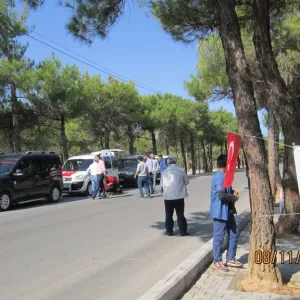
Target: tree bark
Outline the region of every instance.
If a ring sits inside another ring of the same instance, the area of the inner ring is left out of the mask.
[[[256,56],[259,62],[259,66],[269,93],[279,110],[278,110],[282,125],[282,129],[285,140],[285,144],[292,145],[293,143],[300,144],[300,136],[299,132],[300,124],[300,117],[297,112],[297,108],[292,98],[289,94],[287,87],[279,72],[277,64],[273,52],[271,43],[270,30],[269,7],[269,0],[255,0],[253,3],[253,11],[255,23],[253,41],[255,46]],[[278,233],[297,233],[299,224],[299,215],[294,213],[300,213],[300,199],[297,182],[293,150],[291,147],[285,147],[285,159],[282,184],[284,193],[284,213],[293,215],[286,216],[282,215],[279,220],[278,225]]]
[[[63,160],[65,161],[67,160],[69,156],[68,155],[68,144],[65,129],[65,117],[62,113],[61,118],[61,136],[62,149],[63,155]]]
[[[187,162],[185,153],[185,149],[184,140],[181,136],[180,138],[180,145],[181,153],[183,160],[184,167],[186,174],[187,172]]]
[[[99,135],[100,144],[99,148],[102,149],[106,148],[104,146],[103,138],[103,134],[101,133],[100,137]]]
[[[165,145],[166,155],[169,155],[169,142],[168,137],[166,132],[165,135]]]
[[[9,130],[8,137],[9,146],[11,150],[11,152],[15,152],[14,143],[13,130]]]
[[[19,105],[17,97],[17,89],[16,82],[13,81],[11,84],[11,101],[12,115],[12,119],[14,136],[14,147],[16,152],[21,152],[21,137],[19,119]]]
[[[151,130],[152,147],[152,150],[154,154],[157,154],[157,143],[155,134],[155,130]]]
[[[275,144],[274,150],[275,154],[275,167],[276,181],[276,185],[282,186],[280,170],[279,165],[280,167],[279,149],[279,137],[280,133],[278,123],[275,115],[274,122],[274,126]]]
[[[250,242],[249,265],[250,277],[254,282],[264,283],[278,287],[282,282],[281,276],[278,267],[274,264],[255,264],[255,250],[275,252],[275,228],[272,215],[274,211],[271,190],[268,175],[267,158],[263,139],[251,139],[246,136],[262,136],[259,122],[257,112],[249,65],[247,64],[241,37],[240,29],[235,9],[234,0],[217,0],[218,11],[220,19],[219,31],[226,60],[226,70],[232,89],[239,130],[246,159],[249,170],[250,196],[252,209],[251,210],[251,229]]]
[[[201,142],[199,139],[198,143],[199,147],[199,174],[201,174]]]
[[[105,149],[109,149],[110,147],[110,131],[108,127],[106,125],[104,128],[105,132],[104,130],[104,145]]]
[[[209,172],[213,172],[213,167],[212,152],[212,146],[213,148],[212,142],[211,142],[208,147],[207,154],[209,162]]]
[[[200,141],[202,147],[203,155],[202,159],[203,161],[203,168],[205,173],[208,173],[209,171],[208,166],[208,162],[207,158],[205,145],[203,140]]]
[[[270,182],[273,200],[275,203],[276,193],[276,171],[275,150],[275,138],[274,125],[275,127],[274,120],[275,116],[274,115],[274,108],[273,101],[268,102],[268,112],[267,110],[268,116],[268,154],[269,174]]]
[[[192,168],[192,174],[195,175],[196,173],[196,158],[195,154],[194,141],[194,136],[192,133],[190,138],[191,148],[191,152]]]
[[[245,168],[244,155],[243,153],[242,156],[242,168]]]
[[[129,125],[128,124],[127,131],[127,132],[129,140],[129,153],[130,155],[134,155],[134,137],[131,126]]]

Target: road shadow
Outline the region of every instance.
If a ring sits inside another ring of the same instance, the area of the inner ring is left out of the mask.
[[[34,208],[38,207],[49,206],[68,203],[82,201],[88,201],[92,199],[88,196],[85,196],[81,194],[67,194],[63,193],[59,201],[55,203],[49,203],[47,199],[34,202],[19,204],[14,205],[10,211],[22,210]],[[114,195],[110,197],[106,198],[108,199],[119,198],[124,198],[129,197],[134,195],[129,192],[132,190],[128,189],[124,190],[123,189],[123,193],[119,195]]]
[[[132,194],[128,194],[122,193],[124,194],[115,195],[107,196],[106,199],[123,198],[130,197],[131,196],[135,196]]]
[[[192,216],[188,218],[187,217],[188,231],[192,237],[196,236],[200,238],[202,242],[203,241],[206,242],[212,238],[213,234],[213,229],[211,217],[209,212],[197,212],[190,214]],[[162,231],[162,235],[165,231],[165,222],[163,221],[158,221],[151,225],[151,227]],[[179,233],[176,215],[175,211],[173,216],[174,222],[174,235],[175,235]]]
[[[212,176],[216,173],[214,172],[209,172],[205,173],[197,173],[193,175],[194,174],[190,174],[188,175],[190,180],[196,178],[208,176]],[[244,168],[239,168],[241,169],[236,169],[235,173],[236,172],[241,173],[246,172],[246,169]]]
[[[282,275],[282,279],[284,283],[295,282],[299,283],[300,281],[300,271],[299,258],[287,259],[283,262],[281,259],[280,255],[281,254],[277,255],[277,264],[279,268],[281,275]],[[288,254],[284,250],[285,257],[288,257]]]
[[[246,253],[244,254],[240,257],[238,259],[241,263],[246,264],[248,263],[249,255],[249,253]]]

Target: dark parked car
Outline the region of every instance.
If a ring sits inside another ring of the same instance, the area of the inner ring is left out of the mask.
[[[135,156],[130,156],[122,157],[118,160],[119,176],[119,178],[120,186],[125,187],[136,187],[137,185],[137,181],[134,177],[138,163],[137,160],[138,155],[133,155]]]
[[[137,161],[137,157],[140,155],[133,155],[135,156],[130,156],[122,157],[118,160],[119,166],[119,177],[120,185],[124,187],[136,187],[137,185],[137,181],[138,180],[134,179],[134,174],[135,174],[138,162]],[[156,181],[159,182],[160,180],[160,173],[158,172]]]
[[[61,195],[63,186],[61,168],[62,167],[60,156],[54,152],[39,152],[32,151],[24,153],[0,153],[0,211],[4,211],[10,209],[12,205],[17,204],[42,200],[47,198],[49,202],[58,202]]]

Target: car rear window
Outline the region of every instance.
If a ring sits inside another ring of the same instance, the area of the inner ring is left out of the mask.
[[[118,161],[119,167],[120,169],[125,168],[136,168],[138,163],[136,159],[121,159]]]

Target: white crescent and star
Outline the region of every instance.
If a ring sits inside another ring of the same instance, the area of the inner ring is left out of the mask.
[[[234,154],[234,142],[232,141],[229,146],[228,153],[228,161],[229,163],[227,167],[228,171],[230,169],[230,165]]]

